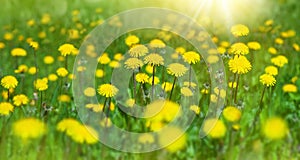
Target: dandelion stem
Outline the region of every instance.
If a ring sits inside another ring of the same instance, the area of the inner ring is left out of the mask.
[[[232,86],[230,87],[232,87],[231,91],[232,97],[230,101],[231,103],[233,101],[234,97],[234,84],[236,80],[236,74],[234,74],[234,77],[232,82]]]
[[[133,99],[136,99],[136,83],[135,74],[134,71],[132,76],[133,84]]]
[[[41,90],[40,95],[40,114],[42,117],[42,108],[43,98],[43,94]]]
[[[262,103],[265,92],[266,88],[266,86],[265,86],[262,93],[259,105],[260,107],[261,108],[262,108],[261,105],[262,107]],[[260,109],[260,110],[261,110],[262,109]]]
[[[234,98],[234,103],[237,103],[237,95],[239,83],[240,75],[238,73],[237,80],[237,84]]]
[[[152,86],[151,97],[153,101],[154,99],[154,84],[155,70],[155,65],[153,65],[153,69],[152,80]]]
[[[169,100],[171,100],[173,91],[174,89],[177,78],[175,75],[174,80],[172,86],[172,88],[170,94]]]
[[[191,63],[189,66],[189,89],[191,86]]]

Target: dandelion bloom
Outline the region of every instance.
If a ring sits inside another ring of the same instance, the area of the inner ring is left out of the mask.
[[[155,39],[151,40],[149,45],[150,45],[151,48],[164,48],[166,46],[164,42],[162,40],[158,39]]]
[[[263,134],[269,139],[274,140],[281,139],[285,137],[288,134],[289,130],[287,125],[285,121],[281,118],[277,117],[272,117],[274,118],[270,118],[265,121],[263,126],[262,129]]]
[[[45,56],[43,60],[45,64],[52,64],[54,62],[54,58],[51,56]]]
[[[124,58],[122,54],[121,53],[117,53],[114,55],[114,59],[118,61],[120,61]]]
[[[284,43],[283,39],[279,38],[276,38],[275,41],[276,44],[282,45]]]
[[[126,101],[126,105],[129,107],[133,107],[135,103],[135,100],[131,98],[127,100]]]
[[[96,130],[89,126],[83,125],[77,125],[79,126],[75,126],[71,131],[71,135],[70,135],[73,140],[78,143],[81,143],[94,144],[98,142],[98,132],[97,134]]]
[[[276,80],[272,75],[266,74],[264,74],[260,76],[260,81],[262,84],[268,86],[266,87],[274,86],[276,82]]]
[[[235,122],[240,120],[241,116],[241,112],[238,108],[231,106],[226,107],[223,111],[223,115],[226,120],[230,122]]]
[[[217,48],[218,52],[218,53],[223,54],[225,54],[226,50],[227,49],[223,47],[219,47]]]
[[[56,74],[49,74],[48,77],[49,81],[56,81],[58,78]]]
[[[184,75],[188,69],[183,65],[179,63],[171,63],[173,64],[169,64],[167,68],[167,72],[171,75],[174,75],[176,77],[180,77]]]
[[[164,58],[158,54],[157,53],[153,53],[148,55],[144,58],[144,63],[149,64],[152,66],[158,65],[156,66],[163,65],[164,63]]]
[[[288,63],[288,59],[284,56],[280,55],[279,56],[272,58],[271,61],[273,64],[279,67],[283,67],[284,65]]]
[[[293,42],[293,47],[295,51],[300,51],[300,46],[298,44],[294,43]],[[0,48],[1,48],[1,47],[0,46]]]
[[[114,60],[110,62],[109,65],[111,68],[117,68],[121,65],[120,64],[118,61]]]
[[[207,62],[212,64],[218,62],[219,61],[219,57],[216,55],[209,55],[207,58]]]
[[[134,46],[130,48],[129,52],[128,52],[131,57],[140,57],[146,55],[149,51],[147,47],[143,45],[139,44],[138,45],[134,45]]]
[[[105,97],[108,98],[115,96],[117,94],[118,90],[114,85],[110,84],[103,84],[98,87],[98,92],[100,95]]]
[[[63,102],[70,102],[71,101],[71,97],[69,95],[63,94],[58,96],[58,101]]]
[[[0,114],[3,115],[9,115],[11,111],[12,113],[14,109],[14,107],[11,103],[5,102],[1,102],[0,105]]]
[[[103,119],[100,121],[100,126],[105,127],[111,127],[112,125],[112,123],[111,118],[107,118],[107,117]]]
[[[42,78],[44,79],[37,79],[34,84],[36,89],[40,91],[44,91],[44,90],[48,89],[48,79],[46,78]]]
[[[203,128],[205,133],[208,134],[209,137],[214,138],[221,138],[225,136],[227,130],[225,125],[224,122],[218,119],[209,119],[204,122],[204,126]]]
[[[194,64],[200,61],[200,55],[197,53],[193,51],[188,51],[190,52],[185,52],[183,55],[183,57],[184,61],[190,64]]]
[[[96,93],[95,89],[91,87],[87,87],[84,91],[84,95],[90,97],[92,97],[96,95]]]
[[[145,133],[141,134],[138,138],[138,142],[144,144],[148,144],[146,143],[150,144],[154,142],[154,138],[152,134],[148,133]]]
[[[293,93],[297,92],[298,89],[296,85],[292,84],[285,84],[282,88],[284,92],[289,92],[290,93],[295,92]]]
[[[217,87],[214,88],[214,92],[216,95],[220,95],[221,98],[225,98],[226,96],[226,90],[222,89],[220,89]]]
[[[147,82],[148,82],[149,76],[147,74],[143,73],[138,73],[135,78],[136,78],[136,81],[143,84]]]
[[[34,75],[37,71],[36,67],[31,67],[28,69],[28,73],[32,75]]]
[[[228,85],[228,87],[232,88],[236,88],[237,84],[236,82],[229,82]]]
[[[243,36],[247,36],[249,34],[249,30],[248,27],[242,24],[238,24],[231,27],[231,32],[234,36],[238,37]]]
[[[158,77],[156,75],[154,78],[154,85],[158,84],[160,81]],[[153,77],[151,77],[153,76],[149,77],[148,82],[151,86],[152,84]]]
[[[38,42],[32,41],[28,44],[35,50],[36,50],[40,47],[39,46]]]
[[[135,44],[139,43],[139,41],[140,41],[138,37],[134,35],[128,35],[130,36],[126,37],[125,42],[127,46],[131,46]]]
[[[67,68],[66,70],[64,67],[61,67],[57,69],[56,72],[58,76],[62,77],[66,77],[68,74]]]
[[[7,89],[16,88],[17,84],[18,86],[18,82],[17,79],[13,76],[9,75],[4,77],[1,79],[1,85],[5,88]]]
[[[187,51],[186,50],[184,47],[178,47],[175,49],[176,53],[183,54]]]
[[[240,56],[236,55],[235,57],[234,55],[234,58],[229,60],[228,65],[229,63],[229,70],[234,73],[240,74],[244,74],[249,72],[251,70],[252,66],[251,64],[245,56]]]
[[[97,69],[95,73],[95,76],[99,78],[102,78],[104,75],[104,71],[101,69]]]
[[[19,106],[28,104],[29,100],[27,96],[23,94],[18,94],[20,95],[17,95],[13,97],[13,102],[15,106]]]
[[[18,69],[17,69],[13,72],[18,73],[24,73],[28,71],[28,66],[23,64],[21,65],[20,66],[19,64]]]
[[[277,54],[277,49],[273,47],[269,47],[268,50],[269,53],[273,54]]]
[[[98,59],[98,62],[101,64],[106,64],[110,63],[111,59],[109,57],[107,53],[103,53]]]
[[[71,134],[71,132],[72,128],[78,125],[80,125],[80,124],[77,120],[70,118],[66,118],[68,119],[64,119],[60,121],[57,125],[56,129],[61,132],[66,132],[68,136],[69,135]]]
[[[182,87],[180,91],[182,95],[188,97],[193,96],[193,94],[192,90],[188,87]]]
[[[42,136],[46,133],[46,124],[40,120],[35,118],[25,118],[27,119],[23,119],[19,120],[13,124],[13,131],[14,135],[19,137],[23,139],[23,140],[32,139],[38,138]]]
[[[237,43],[233,43],[235,44],[231,45],[230,52],[231,53],[238,55],[245,55],[249,53],[249,49],[248,46],[243,43],[239,42]]]
[[[165,92],[167,92],[171,91],[172,87],[172,83],[168,82],[164,82],[162,85],[162,90],[163,88]]]
[[[61,45],[58,49],[59,52],[60,50],[61,55],[65,57],[65,56],[69,55],[73,52],[74,52],[76,48],[75,49],[74,45],[66,43],[66,44]]]
[[[25,51],[23,48],[15,48],[11,51],[11,55],[14,56],[22,56],[23,57],[27,55],[26,49]]]
[[[130,58],[128,59],[124,62],[125,68],[133,70],[135,69],[139,69],[138,68],[143,66],[144,65],[142,60],[141,60],[137,58]]]
[[[250,49],[254,50],[258,50],[262,48],[261,47],[260,43],[253,41],[255,42],[248,42],[247,45]]]
[[[200,111],[200,107],[196,105],[191,105],[189,109],[193,111],[194,111],[195,114],[199,115]]]
[[[275,76],[278,75],[278,71],[277,67],[273,66],[267,66],[265,69],[265,73]]]
[[[187,138],[186,135],[184,131],[178,127],[174,126],[167,126],[163,131],[158,134],[159,143],[162,147],[166,147],[163,149],[165,149],[169,152],[173,153],[184,148],[185,147],[187,142]]]

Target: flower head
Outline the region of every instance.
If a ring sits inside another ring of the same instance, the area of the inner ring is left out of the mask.
[[[98,89],[98,93],[102,96],[106,97],[107,98],[115,96],[117,94],[118,90],[114,85],[110,84],[103,84],[99,86]]]
[[[29,43],[30,47],[31,47],[35,50],[37,50],[39,47],[39,43],[34,41],[32,41]]]
[[[44,79],[37,79],[34,84],[36,89],[40,91],[44,91],[44,90],[48,89],[48,79],[46,78],[42,78]]]
[[[27,55],[26,49],[25,51],[23,48],[15,48],[11,51],[11,55],[14,56],[22,56],[23,57]]]
[[[163,132],[159,132],[159,136],[158,134],[159,140],[159,144],[164,147],[165,147],[166,150],[172,153],[173,153],[184,148],[186,145],[187,138],[186,135],[183,130],[175,126],[167,126],[164,130]]]
[[[4,77],[1,79],[1,84],[4,88],[9,89],[14,88],[18,85],[18,81],[17,80],[14,76],[9,75]]]
[[[1,102],[0,105],[0,115],[9,115],[11,111],[12,113],[14,109],[14,107],[11,103],[5,102]]]
[[[250,71],[252,67],[251,64],[245,56],[240,56],[236,55],[235,57],[234,55],[234,58],[229,60],[228,65],[229,63],[229,70],[234,73],[240,74],[244,74]]]
[[[67,76],[68,74],[67,68],[66,70],[64,67],[61,67],[57,69],[56,72],[58,76],[63,77]]]
[[[19,137],[23,139],[23,140],[32,139],[38,138],[42,136],[46,133],[46,125],[41,120],[34,118],[25,118],[27,119],[23,119],[19,120],[13,124],[13,131],[14,135]]]
[[[273,66],[269,66],[265,68],[265,72],[270,75],[276,76],[278,74],[278,70],[277,67]]]
[[[182,95],[188,97],[193,96],[193,94],[192,90],[188,87],[182,87],[180,91]]]
[[[147,47],[143,45],[139,44],[138,45],[134,45],[134,46],[130,48],[129,53],[130,56],[133,57],[140,57],[146,55],[149,51]]]
[[[64,44],[62,45],[58,48],[58,52],[59,50],[62,56],[66,56],[69,55],[75,51],[76,51],[76,47],[75,49],[74,45],[70,44],[66,43],[68,44]]]
[[[183,65],[179,63],[173,63],[169,65],[168,64],[167,71],[170,75],[174,75],[176,77],[180,77],[184,75],[188,69]]]
[[[248,46],[243,43],[239,42],[237,43],[233,43],[235,44],[231,45],[230,52],[231,53],[238,55],[245,55],[249,53],[249,49]]]
[[[248,42],[247,45],[250,49],[254,50],[258,50],[262,48],[261,47],[260,43],[253,41],[255,42]]]
[[[158,54],[157,53],[153,53],[148,55],[144,58],[144,63],[149,64],[153,66],[157,65],[155,66],[163,65],[164,63],[164,58]]]
[[[96,95],[96,93],[95,89],[91,87],[87,87],[84,91],[84,95],[90,97],[92,97]]]
[[[264,74],[260,76],[260,81],[262,84],[268,86],[266,87],[274,86],[276,82],[276,80],[272,75],[266,74]]]
[[[28,104],[29,100],[27,96],[23,94],[19,94],[21,95],[17,95],[13,97],[13,102],[15,106],[19,106]]]
[[[183,55],[183,57],[184,61],[190,64],[194,64],[200,61],[200,55],[197,53],[193,51],[188,51],[190,52],[185,52]]]
[[[129,35],[131,36],[126,37],[125,42],[127,46],[131,46],[135,44],[139,43],[139,41],[140,41],[138,37],[134,35]]]
[[[103,53],[98,59],[98,62],[101,64],[106,64],[110,63],[111,59],[109,57],[107,53]]]
[[[231,27],[231,33],[235,36],[237,37],[246,36],[249,34],[249,30],[247,26],[240,24],[238,24]]]
[[[226,107],[223,111],[223,115],[226,120],[230,122],[235,122],[240,120],[241,116],[241,112],[238,108],[231,106]]]
[[[194,111],[195,114],[199,115],[200,111],[200,107],[196,105],[191,105],[189,109],[193,111]]]
[[[149,45],[150,45],[151,48],[164,48],[166,46],[164,42],[162,40],[158,39],[155,39],[151,40]]]
[[[135,78],[136,78],[136,81],[143,84],[147,82],[148,82],[149,76],[147,74],[143,73],[138,73]]]
[[[130,58],[126,60],[125,63],[124,62],[126,68],[129,69],[133,70],[143,66],[143,61],[137,58]]]
[[[288,59],[284,56],[283,55],[279,55],[279,56],[272,58],[271,61],[273,64],[279,67],[283,67],[284,65],[288,63]]]
[[[225,136],[226,132],[226,130],[227,130],[225,125],[224,122],[218,119],[209,119],[204,122],[204,126],[203,128],[205,133],[208,134],[209,137],[214,138],[221,138]]]
[[[265,136],[269,139],[274,140],[284,138],[288,133],[289,132],[288,127],[285,121],[281,118],[277,117],[272,117],[274,118],[267,119],[263,126],[262,131]]]
[[[294,92],[294,93],[298,91],[298,89],[296,85],[292,84],[285,84],[282,88],[284,92],[290,92],[290,93]]]

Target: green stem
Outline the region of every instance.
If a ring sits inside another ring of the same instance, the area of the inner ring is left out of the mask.
[[[237,84],[234,98],[234,102],[236,105],[237,101],[237,95],[239,83],[240,75],[238,74],[237,80]]]
[[[191,63],[189,66],[189,88],[191,88],[191,70],[192,72],[191,67]]]
[[[153,102],[154,99],[154,86],[155,72],[155,65],[153,65],[153,69],[152,80],[152,87],[151,96]]]
[[[171,100],[173,91],[174,89],[177,78],[175,75],[174,80],[172,86],[172,88],[170,94],[169,100]]]

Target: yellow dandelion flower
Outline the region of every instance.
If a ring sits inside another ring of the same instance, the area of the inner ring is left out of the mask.
[[[37,50],[39,47],[39,43],[34,41],[32,41],[28,44],[35,50]]]
[[[98,62],[101,64],[109,64],[111,60],[108,55],[107,53],[103,53],[98,59]]]
[[[229,70],[234,73],[240,74],[244,74],[249,72],[251,70],[252,66],[251,64],[245,56],[240,56],[236,55],[235,57],[234,55],[234,58],[229,60],[228,65],[229,63]]]
[[[114,60],[110,62],[109,65],[111,68],[117,68],[121,65],[120,64],[118,61]]]
[[[229,82],[228,85],[228,87],[232,88],[236,88],[237,84],[236,82]]]
[[[23,119],[19,120],[13,124],[13,134],[18,137],[22,138],[24,140],[31,139],[35,139],[40,137],[46,134],[46,124],[40,120],[35,118],[25,118],[27,119]]]
[[[273,54],[277,54],[277,49],[273,47],[269,47],[268,50],[269,53]]]
[[[190,52],[185,52],[183,55],[183,57],[184,61],[190,64],[194,64],[200,61],[200,55],[197,53],[193,51],[188,51]]]
[[[27,21],[27,26],[31,27],[34,26],[35,22],[35,20],[33,19],[31,19]]]
[[[52,64],[54,62],[54,58],[51,56],[45,56],[43,60],[45,64]]]
[[[98,133],[92,127],[84,125],[77,125],[72,128],[70,136],[75,142],[80,143],[94,144],[98,142]]]
[[[157,53],[153,53],[148,55],[144,58],[144,63],[146,64],[150,64],[152,66],[156,66],[163,65],[164,63],[164,58],[158,54]]]
[[[274,86],[276,82],[276,80],[272,75],[266,74],[264,74],[260,76],[260,81],[262,84],[268,86],[266,87]]]
[[[296,77],[295,75],[291,80],[292,83],[295,83],[298,79],[297,75]]]
[[[226,96],[226,90],[222,89],[221,90],[217,87],[214,88],[214,92],[216,95],[220,95],[221,98],[225,98]]]
[[[209,92],[209,90],[207,89],[202,89],[200,92],[203,94],[208,94]]]
[[[300,51],[300,46],[298,44],[294,43],[292,44],[294,45],[292,45],[295,51]],[[0,46],[0,48],[1,48],[1,47]]]
[[[228,48],[230,45],[231,44],[227,41],[221,41],[220,44],[221,47]]]
[[[186,50],[184,47],[178,47],[175,49],[176,53],[183,54],[187,51]]]
[[[265,121],[263,127],[262,126],[262,131],[265,137],[269,138],[267,139],[275,140],[284,138],[288,133],[289,131],[288,127],[285,121],[281,118],[277,117],[272,117],[274,118],[270,118]]]
[[[58,76],[62,77],[66,77],[68,74],[69,73],[66,68],[62,67],[61,67],[57,69],[56,72]]]
[[[274,22],[271,18],[270,20],[266,20],[264,24],[267,26],[269,26],[273,25]]]
[[[282,45],[284,43],[283,39],[279,38],[276,38],[275,41],[276,44]]]
[[[32,75],[34,75],[37,71],[36,67],[31,67],[28,69],[28,73]]]
[[[114,59],[117,61],[120,61],[124,58],[122,54],[120,53],[118,53],[114,55]]]
[[[28,71],[28,69],[27,65],[21,64],[23,65],[19,65],[18,67],[19,68],[14,71],[16,73],[24,73]]]
[[[143,73],[138,73],[135,78],[136,78],[136,81],[143,84],[147,82],[148,82],[149,76],[147,74]]]
[[[149,46],[152,48],[164,48],[166,46],[164,42],[162,40],[158,39],[153,39],[152,41],[151,39]]]
[[[141,60],[137,58],[130,58],[126,60],[124,64],[125,66],[125,68],[130,69],[132,70],[137,69],[143,66],[144,65],[142,60]]]
[[[14,34],[9,32],[6,32],[3,37],[5,40],[10,41],[14,38]]]
[[[224,122],[218,119],[209,119],[204,122],[204,126],[203,128],[205,133],[208,134],[209,137],[214,138],[221,138],[225,136],[227,130],[225,125]]]
[[[103,84],[98,87],[98,92],[100,95],[105,97],[108,98],[115,96],[117,94],[118,90],[114,85],[110,84]]]
[[[68,119],[64,119],[59,122],[56,127],[57,130],[61,132],[66,132],[67,135],[71,135],[72,134],[71,130],[72,132],[72,128],[77,127],[75,126],[81,125],[77,120],[70,118],[66,118]]]
[[[63,102],[70,102],[71,101],[71,97],[70,96],[66,94],[63,94],[58,96],[58,101]]]
[[[48,79],[46,78],[42,78],[44,79],[37,79],[34,84],[36,89],[40,91],[44,91],[44,90],[48,89]]]
[[[231,106],[226,107],[223,111],[223,115],[226,120],[230,122],[236,122],[240,120],[241,116],[241,112],[238,108]]]
[[[90,97],[92,97],[96,95],[96,93],[95,89],[91,87],[87,87],[84,91],[84,95]]]
[[[4,76],[1,80],[1,85],[5,88],[7,89],[16,88],[17,84],[18,86],[18,82],[17,80],[14,76],[8,75],[6,76]]]
[[[50,15],[46,13],[45,15],[44,13],[41,19],[41,24],[48,24],[51,20],[51,16]]]
[[[267,73],[267,74],[275,76],[278,75],[278,71],[277,67],[273,66],[267,66],[265,69],[265,73]]]
[[[247,36],[249,34],[249,30],[248,27],[242,24],[238,24],[231,27],[231,33],[236,37]]]
[[[97,69],[95,73],[95,76],[99,78],[105,77],[104,76],[104,71],[101,69]]]
[[[235,44],[231,45],[230,52],[231,53],[238,55],[245,55],[249,53],[249,49],[248,46],[243,43],[239,42],[237,43],[233,43]]]
[[[222,47],[218,47],[217,49],[219,54],[225,54],[226,52],[226,48]]]
[[[154,138],[151,134],[147,133],[145,133],[141,134],[138,138],[138,142],[144,144],[150,144],[154,142]]]
[[[145,69],[147,73],[152,74],[153,74],[153,67],[150,65],[146,65],[146,68]]]
[[[105,118],[100,121],[100,126],[105,127],[111,127],[112,126],[112,122],[110,118]]]
[[[65,57],[65,56],[69,55],[74,52],[76,48],[75,49],[74,45],[66,43],[66,44],[61,45],[58,49],[59,52],[60,50],[61,55]]]
[[[296,85],[292,84],[285,84],[282,88],[284,92],[286,92],[290,93],[294,92],[294,93],[298,91],[298,89]]]
[[[133,107],[135,103],[135,100],[131,98],[126,101],[126,105],[129,107]]]
[[[167,70],[168,74],[173,75],[176,77],[181,77],[185,74],[188,69],[183,65],[179,63],[171,63],[173,64],[169,64],[167,68]]]
[[[168,82],[164,82],[162,85],[162,89],[166,92],[167,92],[171,91],[172,87],[172,83]]]
[[[163,132],[159,132],[158,139],[159,139],[159,143],[161,146],[165,146],[165,149],[170,152],[173,153],[184,148],[185,148],[187,140],[186,134],[185,134],[183,130],[178,127],[174,126],[168,126],[166,129],[165,127]]]
[[[48,80],[51,81],[56,81],[58,78],[56,74],[49,74],[48,76]]]
[[[138,45],[134,45],[134,46],[130,48],[129,52],[128,52],[131,57],[140,57],[146,55],[149,51],[147,47],[143,45],[139,44]]]
[[[180,91],[182,95],[188,97],[193,96],[193,94],[192,90],[188,87],[182,87]]]
[[[13,98],[13,103],[15,106],[19,106],[28,104],[29,100],[27,96],[23,94],[18,94],[20,95],[15,95]]]
[[[158,84],[160,81],[158,77],[156,75],[154,78],[154,85]],[[152,84],[153,77],[151,77],[153,76],[149,77],[148,82],[151,86]]]
[[[211,64],[213,64],[219,61],[219,57],[215,55],[209,55],[207,58],[207,62]]]
[[[5,47],[5,43],[1,42],[0,43],[0,49],[6,48]]]
[[[283,55],[279,55],[279,56],[272,58],[271,61],[273,64],[279,67],[283,67],[284,65],[288,63],[288,59],[284,56]]]
[[[27,55],[26,49],[25,51],[23,48],[15,48],[11,51],[11,55],[14,56],[22,56],[23,57]]]
[[[0,115],[9,115],[11,111],[12,113],[14,109],[14,107],[11,103],[7,102],[1,102],[0,105]]]
[[[189,109],[195,112],[195,114],[199,115],[200,111],[200,107],[196,105],[191,105]]]
[[[127,37],[126,36],[125,43],[127,46],[131,46],[135,44],[139,43],[139,41],[140,41],[138,37],[134,35],[131,35]]]
[[[260,50],[261,48],[261,47],[260,43],[253,41],[255,42],[248,42],[247,45],[250,49],[255,50]]]

